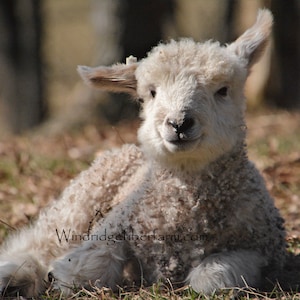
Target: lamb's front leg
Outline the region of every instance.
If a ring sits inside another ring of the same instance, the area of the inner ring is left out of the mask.
[[[63,231],[82,234],[86,233],[89,229],[90,223],[93,219],[97,210],[101,208],[101,213],[105,214],[121,200],[121,198],[114,198],[118,191],[132,176],[136,171],[142,162],[142,155],[136,146],[130,146],[125,146],[119,151],[108,152],[96,160],[90,168],[83,172],[67,187],[58,201],[55,201],[48,207],[41,212],[37,220],[32,226],[22,229],[17,233],[11,235],[0,249],[0,296],[9,292],[13,295],[21,295],[27,297],[36,296],[45,289],[45,280],[49,269],[49,265],[53,260],[67,252],[74,245],[73,241],[59,241]]]
[[[187,280],[195,291],[204,293],[205,294],[210,294],[219,289],[226,288],[243,287],[247,285],[254,287],[259,285],[261,277],[261,270],[264,265],[265,267],[266,262],[263,256],[257,252],[244,250],[240,250],[238,251],[225,252],[213,254],[207,257],[194,269],[190,273]]]
[[[52,279],[53,288],[61,290],[66,295],[70,294],[75,287],[84,287],[88,288],[92,285],[99,287],[107,287],[114,288],[121,283],[123,276],[123,268],[127,258],[127,251],[126,243],[123,241],[87,241],[60,259],[53,262],[49,274],[49,278]]]

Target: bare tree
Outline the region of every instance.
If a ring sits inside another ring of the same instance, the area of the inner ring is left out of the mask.
[[[41,0],[0,0],[0,7],[0,89],[1,87],[0,102],[1,108],[0,117],[4,125],[10,132],[19,133],[38,124],[44,119],[46,110],[44,99],[44,91],[43,86],[41,45],[42,33],[41,10]]]
[[[294,0],[286,1],[278,0],[271,0],[271,8],[275,17],[274,30],[274,55],[271,67],[269,82],[266,94],[269,99],[271,104],[288,109],[300,108],[300,37],[299,33],[300,21],[300,0]]]

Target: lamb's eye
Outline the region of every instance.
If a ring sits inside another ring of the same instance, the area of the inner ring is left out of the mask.
[[[144,104],[144,99],[140,98],[139,97],[138,102],[142,104],[143,102]]]
[[[219,89],[216,94],[223,97],[227,96],[228,91],[228,87],[223,87]]]
[[[152,89],[151,88],[150,93],[153,99],[154,97],[155,99],[156,94],[156,90],[155,89]]]

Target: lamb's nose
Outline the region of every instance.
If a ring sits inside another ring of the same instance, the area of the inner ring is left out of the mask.
[[[186,132],[186,131],[190,129],[194,124],[195,123],[193,118],[185,118],[182,123],[178,123],[178,121],[174,119],[170,119],[167,121],[168,125],[172,126],[175,130],[177,134]]]

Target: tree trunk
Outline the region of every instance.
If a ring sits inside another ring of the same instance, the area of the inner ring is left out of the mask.
[[[300,4],[299,0],[291,0],[287,1],[279,0],[273,0],[271,3],[271,8],[274,15],[274,52],[273,61],[270,74],[269,82],[266,94],[271,104],[288,109],[300,108],[300,36],[299,32],[300,22]]]
[[[41,8],[41,0],[0,0],[0,62],[1,66],[0,75],[1,99],[0,106],[1,106],[0,117],[7,130],[14,133],[20,133],[38,124],[44,119],[46,110],[44,101],[42,67],[41,42],[42,35]]]

